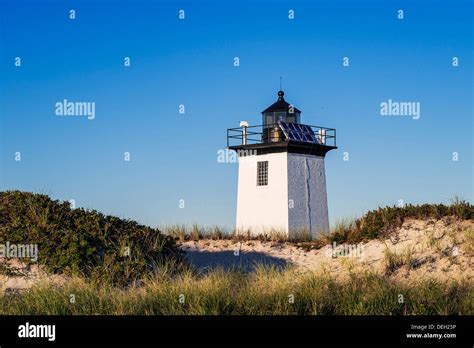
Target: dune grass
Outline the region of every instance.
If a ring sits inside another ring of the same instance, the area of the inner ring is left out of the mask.
[[[275,230],[258,237],[233,233],[217,226],[203,228],[195,224],[191,227],[177,225],[166,228],[162,231],[94,211],[71,208],[68,202],[53,201],[48,196],[16,191],[0,192],[0,242],[23,243],[37,243],[39,247],[39,264],[50,272],[72,276],[72,280],[60,286],[49,283],[41,283],[26,291],[0,291],[0,314],[194,314],[246,314],[251,315],[276,314],[378,314],[382,315],[393,314],[474,314],[474,292],[472,284],[465,281],[442,283],[432,279],[422,279],[416,284],[397,283],[387,275],[403,266],[411,267],[410,252],[400,255],[386,252],[386,276],[367,273],[353,274],[346,280],[337,280],[325,275],[309,273],[303,275],[290,268],[283,271],[261,266],[251,273],[220,270],[199,274],[186,264],[175,241],[207,239],[255,239],[278,242],[291,242],[308,249],[317,248],[329,243],[356,243],[364,240],[383,237],[402,224],[405,218],[451,218],[462,220],[473,219],[473,205],[458,200],[449,205],[429,205],[379,208],[353,221],[340,222],[330,235],[324,235],[316,241],[309,241],[306,234],[293,234],[298,238],[290,239]],[[468,246],[473,249],[473,230],[463,232]],[[0,266],[0,272],[6,275],[17,275],[5,264]]]
[[[194,224],[190,227],[185,225],[177,225],[167,226],[163,228],[164,233],[181,242],[190,240],[211,239],[255,240],[281,242],[289,242],[306,246],[318,247],[335,242],[339,244],[346,243],[357,243],[373,239],[388,237],[393,231],[401,226],[405,220],[410,218],[419,220],[450,218],[460,221],[474,219],[474,206],[468,202],[455,197],[449,205],[440,204],[406,205],[402,207],[394,206],[380,207],[365,214],[361,217],[356,219],[344,219],[337,222],[328,234],[321,234],[319,238],[312,239],[309,231],[304,230],[290,231],[289,237],[286,232],[273,229],[269,229],[258,235],[254,235],[249,231],[240,232],[232,231],[220,226],[213,226],[208,228]]]
[[[370,315],[408,315],[431,314],[447,315],[454,314],[473,314],[474,289],[470,285],[462,282],[440,283],[434,280],[424,280],[415,285],[399,284],[386,277],[370,274],[354,274],[346,281],[338,282],[328,276],[312,274],[300,275],[289,269],[283,272],[258,266],[256,272],[249,274],[217,270],[203,276],[197,276],[191,271],[184,272],[178,276],[170,274],[166,271],[146,280],[139,286],[131,286],[127,288],[117,288],[77,278],[61,287],[44,284],[40,284],[25,292],[0,296],[0,314],[93,315],[99,314],[104,315],[243,315]]]
[[[217,225],[208,227],[201,226],[195,223],[190,226],[183,224],[176,224],[162,227],[161,229],[165,235],[169,236],[176,240],[180,242],[189,241],[196,241],[202,239],[211,239],[213,240],[230,239],[234,238],[234,234],[224,227],[218,226]]]
[[[390,275],[400,268],[405,266],[409,270],[415,267],[415,260],[413,256],[414,251],[410,246],[401,252],[397,252],[393,251],[388,248],[387,247],[384,251],[385,274]]]
[[[439,220],[443,218],[453,219],[461,221],[474,219],[474,206],[468,202],[455,197],[449,205],[439,204],[429,204],[415,205],[409,204],[402,207],[396,206],[379,207],[375,210],[369,211],[363,216],[355,220],[345,220],[336,225],[333,231],[328,237],[331,242],[344,243],[357,243],[372,239],[388,237],[393,231],[402,226],[403,222],[408,218],[422,220],[431,219],[435,219]]]

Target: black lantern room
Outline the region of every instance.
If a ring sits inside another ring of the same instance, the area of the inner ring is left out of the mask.
[[[300,117],[301,111],[292,105],[285,101],[284,96],[284,92],[280,90],[278,93],[278,100],[262,112],[262,124],[268,127],[278,123],[278,121],[283,121],[287,123],[300,123]]]
[[[284,93],[281,89],[278,93],[278,100],[262,112],[262,122],[263,128],[262,137],[262,141],[266,143],[269,142],[280,142],[283,138],[283,134],[278,125],[279,121],[290,123],[300,123],[300,117],[301,111],[284,100]]]

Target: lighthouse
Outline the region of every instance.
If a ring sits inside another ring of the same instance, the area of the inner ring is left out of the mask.
[[[301,123],[301,111],[284,99],[284,92],[280,89],[277,101],[262,112],[262,121],[260,125],[251,125],[246,121],[240,121],[240,127],[227,129],[227,148],[236,151],[239,158],[236,223],[236,232],[253,235],[277,233],[292,239],[305,235],[315,239],[319,234],[329,232],[329,225],[325,167],[325,156],[331,150],[336,149],[336,129],[314,126]]]

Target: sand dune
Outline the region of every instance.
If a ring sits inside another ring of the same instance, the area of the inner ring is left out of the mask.
[[[267,242],[256,240],[239,241],[233,240],[216,240],[204,239],[197,241],[188,241],[180,243],[182,250],[186,252],[186,259],[200,271],[205,272],[219,267],[226,269],[238,268],[248,272],[252,271],[256,264],[264,264],[280,268],[295,267],[297,271],[303,273],[310,272],[323,273],[343,280],[353,272],[375,272],[403,282],[416,281],[423,278],[432,278],[443,281],[464,279],[474,283],[474,251],[473,240],[474,222],[470,221],[454,222],[446,220],[408,220],[387,240],[373,240],[355,245],[327,245],[319,249],[308,250],[288,242]],[[17,261],[9,260],[8,264],[16,270],[12,275],[0,274],[0,288],[7,292],[21,291],[43,281],[61,285],[68,281],[68,277],[48,274],[36,265],[26,267]],[[388,254],[392,255],[392,267],[390,267]]]
[[[265,242],[256,240],[243,241],[223,240],[210,240],[188,241],[181,244],[181,248],[186,251],[188,261],[202,271],[218,267],[228,268],[241,267],[250,271],[257,261],[279,267],[292,266],[303,272],[313,271],[326,273],[336,277],[344,278],[352,272],[365,271],[372,271],[404,281],[416,280],[425,277],[431,277],[441,280],[457,279],[464,278],[470,281],[474,281],[472,241],[466,241],[467,234],[474,229],[473,221],[451,222],[444,220],[407,220],[393,235],[390,239],[380,240],[373,240],[355,245],[329,245],[317,250],[307,250],[290,243]],[[387,253],[400,260],[400,264],[393,267],[393,271],[389,270]]]

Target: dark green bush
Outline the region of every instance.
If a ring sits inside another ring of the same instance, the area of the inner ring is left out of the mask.
[[[141,225],[136,222],[102,214],[93,210],[71,209],[68,202],[53,201],[45,195],[16,191],[0,192],[0,243],[38,244],[38,262],[52,272],[84,276],[123,285],[139,279],[153,271],[158,266],[171,261],[178,266],[183,258],[172,237],[165,236],[155,229]],[[127,247],[130,252],[127,256]]]
[[[401,226],[406,219],[411,218],[423,220],[431,218],[438,219],[449,217],[461,220],[470,220],[474,219],[474,206],[471,204],[462,200],[456,199],[449,205],[439,204],[407,205],[403,207],[391,206],[393,207],[380,207],[376,210],[370,211],[360,218],[355,221],[355,223],[347,226],[337,226],[336,230],[329,236],[330,242],[342,243],[344,242],[355,243],[380,237],[386,237],[397,228]]]

